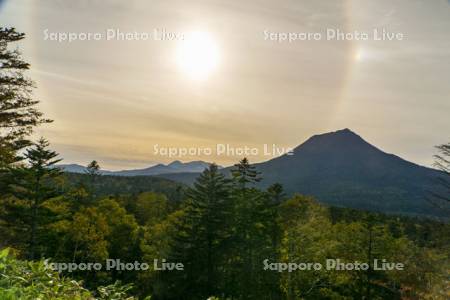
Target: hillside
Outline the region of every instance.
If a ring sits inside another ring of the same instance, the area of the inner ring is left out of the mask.
[[[182,200],[182,191],[186,186],[180,183],[162,178],[151,176],[143,176],[127,177],[117,176],[103,175],[97,177],[93,185],[95,194],[98,196],[125,195],[134,195],[145,192],[153,192],[165,194],[169,200],[178,201]],[[69,185],[76,186],[83,184],[91,186],[90,180],[86,174],[68,173],[63,174],[66,178]]]

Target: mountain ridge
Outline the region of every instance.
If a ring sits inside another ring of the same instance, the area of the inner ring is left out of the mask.
[[[170,173],[197,173],[202,172],[205,168],[209,167],[210,163],[198,160],[184,163],[178,160],[176,160],[166,165],[161,163],[156,165],[141,169],[122,170],[118,171],[100,170],[100,174],[104,175],[121,176],[152,176]],[[78,164],[60,164],[55,167],[61,168],[64,172],[77,173],[86,173],[87,168]]]

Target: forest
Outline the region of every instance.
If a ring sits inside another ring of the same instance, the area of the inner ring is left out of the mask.
[[[51,122],[37,108],[38,101],[33,99],[34,83],[24,74],[31,66],[22,59],[20,51],[9,46],[26,37],[12,28],[0,28],[0,275],[0,299],[290,299],[448,299],[450,295],[449,269],[450,227],[447,222],[370,212],[324,205],[317,199],[303,195],[286,195],[281,184],[274,184],[264,190],[256,186],[264,176],[245,157],[232,167],[230,177],[223,175],[215,164],[206,169],[190,187],[161,178],[151,177],[120,177],[101,175],[99,164],[94,160],[88,165],[86,174],[66,174],[55,166],[62,160],[44,137],[34,141],[32,133],[37,125]],[[109,259],[130,263],[148,263],[148,270],[124,270],[113,269],[58,271],[47,267],[52,263],[104,263]],[[266,267],[267,262],[282,264],[316,263],[325,266],[328,259],[337,259],[345,263],[363,263],[370,266],[364,270],[341,270],[321,268],[306,270],[272,270]],[[377,270],[373,264],[375,260],[404,264],[404,270]],[[155,261],[181,265],[183,270],[155,269]]]

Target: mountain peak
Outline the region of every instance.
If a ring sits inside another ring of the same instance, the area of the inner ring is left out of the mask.
[[[351,130],[348,128],[343,128],[345,129],[338,130],[333,133],[346,134],[351,134],[356,135],[356,133],[355,133]]]
[[[329,132],[312,136],[312,138],[317,137],[328,137],[332,136],[345,137],[356,137],[361,138],[360,136],[353,131],[347,128],[345,128],[343,129],[331,132]]]
[[[357,134],[346,127],[345,129],[335,131],[322,134],[315,135],[310,138],[302,144],[295,149],[298,150],[302,149],[316,151],[314,150],[322,151],[337,150],[341,149],[358,148],[374,148],[374,147]]]
[[[172,167],[178,167],[183,166],[183,163],[181,161],[177,160],[174,161],[167,165],[167,166]]]

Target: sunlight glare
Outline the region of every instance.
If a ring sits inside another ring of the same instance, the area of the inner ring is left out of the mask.
[[[204,80],[208,78],[211,73],[219,64],[219,53],[217,45],[213,38],[208,33],[202,32],[191,32],[185,36],[184,40],[180,42],[177,51],[177,62],[181,70],[189,76],[189,78],[196,80]]]

